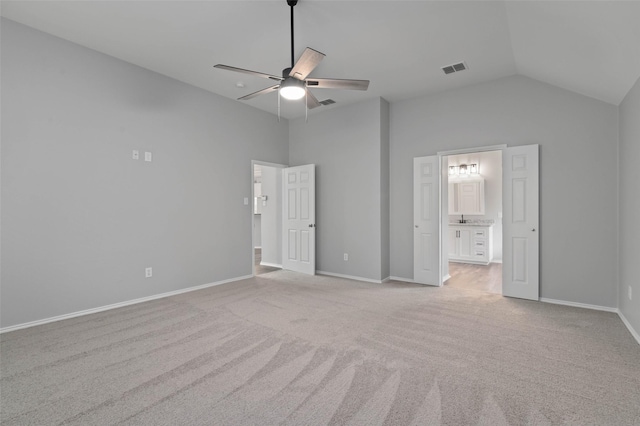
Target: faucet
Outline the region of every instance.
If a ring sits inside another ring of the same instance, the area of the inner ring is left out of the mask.
[[[466,221],[464,219],[464,215],[461,215],[461,221],[460,219],[459,223],[466,223]]]

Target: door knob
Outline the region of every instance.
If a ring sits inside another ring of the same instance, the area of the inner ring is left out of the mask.
[[[535,232],[535,228],[534,228],[530,231]]]
[[[415,228],[418,228],[420,226],[416,225],[415,224]]]

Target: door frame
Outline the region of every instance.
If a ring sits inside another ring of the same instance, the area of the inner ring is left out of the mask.
[[[444,164],[445,158],[452,155],[476,153],[494,151],[501,151],[504,157],[504,151],[508,148],[507,144],[502,144],[498,145],[493,145],[478,147],[457,149],[437,152],[441,168],[443,170],[440,182],[440,193],[441,211],[448,208],[448,188],[444,183],[448,184],[448,178],[445,182],[444,175],[448,176],[448,169]],[[448,255],[444,256],[445,251],[448,253],[447,247],[448,243],[443,236],[443,230],[447,228],[449,221],[448,214],[441,214],[440,230],[441,228],[440,249],[442,255],[441,274],[442,283],[450,278],[448,263]],[[503,185],[504,183],[504,172],[501,171]],[[504,248],[504,234],[503,232],[502,243]],[[501,295],[503,292],[501,285]]]
[[[288,165],[274,163],[258,160],[251,160],[250,178],[251,184],[251,196],[249,202],[250,209],[251,235],[251,276],[255,277],[255,228],[255,218],[253,204],[255,197],[255,188],[254,186],[255,178],[254,174],[255,170],[255,165],[271,167],[279,169],[283,169],[289,167]],[[276,233],[276,238],[280,239],[282,238],[281,233]],[[281,200],[276,200],[277,202],[281,202]]]

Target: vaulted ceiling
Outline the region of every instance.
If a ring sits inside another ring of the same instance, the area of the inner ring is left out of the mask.
[[[300,0],[295,9],[295,41],[297,57],[308,46],[325,53],[326,57],[310,77],[369,79],[371,83],[368,92],[313,89],[319,100],[330,98],[338,102],[333,106],[324,106],[311,112],[383,96],[391,102],[519,74],[613,104],[618,105],[640,75],[640,1],[342,1]],[[284,0],[270,1],[3,1],[0,6],[2,16],[223,96],[234,99],[270,85],[268,80],[212,68],[218,63],[279,75],[290,63],[289,8]],[[250,106],[277,113],[277,96],[272,93],[245,102]],[[282,102],[283,116],[289,118],[304,116],[302,102]],[[445,75],[441,67],[463,61],[469,70]]]

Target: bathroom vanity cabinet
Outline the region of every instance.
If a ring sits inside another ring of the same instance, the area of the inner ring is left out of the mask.
[[[449,260],[455,262],[481,264],[486,265],[490,263],[492,259],[492,229],[493,225],[469,224],[449,224]]]

